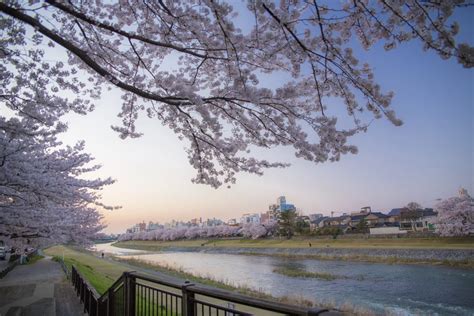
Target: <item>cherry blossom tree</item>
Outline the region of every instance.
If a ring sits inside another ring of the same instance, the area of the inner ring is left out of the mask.
[[[264,225],[258,224],[249,223],[249,224],[244,225],[241,230],[241,232],[242,236],[247,238],[256,239],[266,236],[268,232]]]
[[[436,224],[436,231],[442,236],[463,236],[474,235],[474,200],[465,189],[461,189],[458,197],[453,197],[443,200],[436,205],[435,209],[438,213]]]
[[[384,91],[376,81],[370,65],[359,61],[351,48],[356,38],[366,50],[379,41],[387,51],[409,40],[420,40],[425,50],[435,51],[442,59],[455,58],[463,67],[470,68],[474,65],[474,51],[470,44],[455,41],[460,26],[450,18],[455,10],[469,9],[470,4],[463,1],[379,0],[329,1],[247,0],[246,7],[238,12],[246,18],[248,30],[241,30],[234,20],[237,12],[228,2],[210,0],[110,1],[7,0],[0,2],[0,51],[2,80],[7,82],[0,89],[1,100],[15,115],[44,116],[54,119],[62,112],[74,111],[85,114],[104,88],[118,87],[122,97],[122,109],[119,114],[124,125],[112,127],[124,138],[141,136],[135,125],[139,115],[144,113],[166,125],[189,144],[187,151],[190,164],[198,171],[193,182],[208,184],[214,187],[233,183],[238,172],[261,174],[265,168],[288,166],[281,162],[270,162],[252,157],[248,152],[256,147],[292,146],[296,156],[317,163],[339,160],[342,155],[358,152],[356,146],[349,143],[351,136],[366,130],[371,119],[385,117],[396,126],[402,124],[391,107],[393,93]],[[354,125],[342,128],[328,103],[328,99],[339,99]],[[67,63],[51,61],[42,45],[60,48],[67,53]],[[260,83],[268,73],[290,78],[281,86],[269,88]]]
[[[42,246],[53,243],[64,242],[88,243],[103,226],[98,208],[112,208],[101,204],[99,191],[105,186],[114,182],[110,179],[92,179],[89,174],[99,169],[99,165],[91,165],[93,158],[84,152],[84,143],[80,142],[73,146],[63,146],[57,137],[68,128],[60,120],[62,116],[72,111],[83,115],[93,108],[91,100],[97,97],[100,90],[77,77],[77,69],[67,66],[61,61],[44,60],[44,51],[34,46],[41,43],[39,34],[31,34],[27,36],[24,29],[2,14],[0,18],[1,29],[0,52],[0,109],[0,238],[10,244],[19,248],[27,244],[31,246]]]
[[[212,238],[224,238],[242,236],[242,237],[256,239],[265,237],[276,233],[278,227],[277,222],[273,221],[265,224],[258,224],[250,223],[243,226],[232,226],[224,225],[197,227],[199,226],[162,228],[150,231],[145,231],[133,233],[127,233],[120,235],[118,239],[120,241],[137,240],[148,240],[169,241],[185,239]]]
[[[102,217],[97,208],[112,209],[100,202],[101,197],[98,191],[105,186],[113,183],[113,179],[86,179],[86,175],[97,170],[100,166],[90,164],[94,158],[83,152],[84,143],[80,142],[73,146],[63,146],[56,138],[60,124],[53,128],[44,128],[44,125],[33,122],[31,117],[26,115],[21,120],[14,118],[8,119],[0,118],[0,238],[8,244],[19,247],[24,245],[35,246],[43,246],[48,244],[73,242],[85,244],[99,231],[105,227],[101,223]]]

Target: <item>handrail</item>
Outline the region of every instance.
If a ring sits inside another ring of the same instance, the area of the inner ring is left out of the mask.
[[[138,279],[139,279],[170,287],[178,289],[181,289],[183,283],[179,283],[176,281],[167,280],[154,278],[147,275],[139,272],[132,271],[128,273]]]
[[[166,310],[171,309],[171,314],[179,314],[185,316],[195,316],[200,309],[202,316],[219,314],[219,310],[226,315],[253,315],[235,308],[233,304],[229,305],[229,302],[252,308],[291,315],[324,315],[327,311],[332,315],[338,315],[338,312],[319,308],[307,308],[288,305],[273,301],[255,298],[225,290],[199,285],[192,284],[188,282],[183,283],[175,281],[159,279],[137,272],[124,272],[101,296],[83,275],[78,271],[76,267],[72,265],[71,274],[71,279],[77,293],[84,305],[84,312],[88,312],[92,316],[122,315],[126,316],[139,315],[153,307],[160,306]],[[180,291],[173,293],[159,287],[155,287],[136,281],[145,281],[157,285],[173,288]],[[206,298],[221,300],[222,303],[206,300]],[[219,305],[227,302],[227,307]],[[199,300],[194,295],[200,295]]]
[[[79,270],[73,266],[72,267],[80,277],[90,290],[96,299],[99,299],[101,296],[97,291],[94,286],[92,286],[88,280],[81,274]],[[120,280],[120,279],[124,277],[120,277],[116,282]],[[110,287],[106,292],[111,288],[112,287]]]
[[[229,291],[221,289],[198,285],[190,284],[185,288],[194,293],[218,299],[229,301],[240,304],[246,305],[252,307],[263,308],[269,311],[277,312],[290,313],[297,315],[307,315],[308,308],[299,307],[263,299],[258,299]],[[171,287],[178,289],[182,289],[182,284],[176,283],[172,281],[161,280],[136,272],[129,273],[139,279]],[[310,311],[317,313],[328,311],[327,309],[313,308]]]
[[[268,300],[246,296],[241,294],[228,291],[220,289],[210,288],[198,285],[193,285],[187,289],[197,294],[228,301],[248,306],[253,307],[264,309],[270,311],[284,313],[290,313],[293,315],[308,315],[308,310],[315,315],[319,313],[328,311],[328,309],[314,308],[309,309],[307,308],[285,304]]]
[[[125,274],[126,273],[123,273],[102,295],[98,294],[97,300],[102,301],[108,297],[108,292],[116,288],[120,283],[120,282],[124,282]]]

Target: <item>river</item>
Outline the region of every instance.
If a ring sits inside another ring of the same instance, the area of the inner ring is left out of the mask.
[[[98,251],[113,253],[118,256],[131,257],[161,265],[167,265],[182,269],[186,272],[201,276],[207,276],[233,284],[246,286],[278,297],[287,296],[308,299],[317,302],[345,303],[371,310],[381,314],[410,315],[474,315],[474,270],[440,266],[418,265],[395,265],[341,261],[333,261],[256,256],[194,252],[151,252],[123,249],[106,244],[96,245]],[[341,277],[330,281],[308,278],[290,277],[273,272],[278,268],[302,269],[307,271],[329,273]]]

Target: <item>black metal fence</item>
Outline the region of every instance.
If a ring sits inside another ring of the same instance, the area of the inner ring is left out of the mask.
[[[84,311],[93,316],[130,316],[134,315],[141,316],[176,316],[180,315],[187,316],[234,316],[259,315],[263,313],[267,315],[322,315],[329,310],[314,308],[310,309],[282,304],[276,302],[258,299],[214,288],[192,284],[188,282],[182,284],[158,279],[134,272],[125,272],[103,295],[99,295],[96,291],[73,265],[71,272],[71,281],[84,307]],[[331,311],[331,315],[338,314]]]

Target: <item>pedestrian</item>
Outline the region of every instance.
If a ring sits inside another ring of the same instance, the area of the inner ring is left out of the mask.
[[[312,245],[310,241],[309,243],[309,247],[312,247]]]
[[[102,251],[101,256],[103,259],[104,257],[104,253]]]

